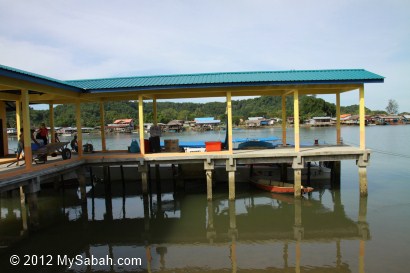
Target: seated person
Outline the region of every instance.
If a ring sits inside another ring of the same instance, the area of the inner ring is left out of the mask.
[[[72,150],[76,151],[77,152],[78,152],[78,148],[77,135],[74,135],[74,137],[71,141],[70,145]]]

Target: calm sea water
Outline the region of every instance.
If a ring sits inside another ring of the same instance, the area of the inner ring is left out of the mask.
[[[96,185],[94,191],[88,186],[87,203],[82,203],[76,188],[62,190],[44,189],[37,196],[37,209],[27,206],[29,213],[26,230],[23,225],[20,201],[17,192],[9,196],[3,194],[0,200],[0,272],[125,272],[408,272],[408,261],[410,249],[410,182],[410,146],[408,142],[410,134],[410,126],[375,126],[366,128],[367,147],[373,150],[368,171],[369,198],[360,198],[357,166],[351,161],[342,161],[341,190],[332,190],[326,186],[297,202],[290,196],[274,195],[256,190],[245,183],[237,184],[237,199],[233,202],[228,201],[227,183],[217,183],[214,192],[214,201],[206,202],[205,185],[203,181],[190,181],[183,190],[173,191],[173,182],[164,179],[160,181],[161,193],[157,193],[157,183],[152,181],[152,194],[144,198],[140,193],[140,183],[133,181],[138,174],[123,183],[114,180],[109,190],[101,183]],[[313,143],[316,138],[321,143],[335,143],[335,128],[302,129],[301,142]],[[207,132],[198,136],[194,133],[166,135],[162,138],[178,138],[182,140],[224,140],[225,132]],[[281,137],[281,129],[274,128],[262,130],[236,130],[233,137],[250,138],[272,136]],[[107,137],[107,146],[111,149],[125,149],[136,135],[116,135]],[[345,143],[358,145],[359,140],[359,127],[342,127],[342,136]],[[90,142],[99,150],[99,139],[85,135],[85,142]],[[11,266],[12,254],[20,258],[19,266]],[[66,265],[71,258],[76,258],[72,267]],[[10,139],[10,147],[15,144],[15,140]],[[289,129],[289,142],[293,132]]]

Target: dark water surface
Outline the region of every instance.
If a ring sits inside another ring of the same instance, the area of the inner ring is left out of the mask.
[[[157,183],[152,181],[152,195],[142,196],[140,182],[135,182],[138,173],[124,182],[112,181],[110,188],[100,181],[93,190],[88,186],[87,202],[82,204],[78,188],[60,190],[42,189],[36,197],[38,202],[28,202],[25,208],[29,213],[26,228],[23,224],[20,196],[15,192],[10,196],[3,194],[0,200],[0,272],[277,272],[409,272],[408,263],[410,256],[410,147],[409,142],[410,126],[376,126],[366,128],[368,148],[373,149],[368,174],[369,197],[359,198],[359,183],[357,167],[353,161],[342,161],[341,190],[332,190],[327,182],[314,186],[317,190],[298,201],[288,195],[274,195],[254,189],[247,183],[237,183],[236,201],[228,201],[228,185],[223,182],[217,183],[214,192],[214,199],[211,203],[206,200],[205,182],[201,180],[187,182],[185,188],[174,193],[172,180],[160,180],[161,194],[157,190]],[[334,143],[335,128],[302,129],[302,142],[312,142],[314,138],[327,143]],[[342,134],[345,143],[358,144],[359,134],[357,127],[343,127]],[[281,137],[280,128],[242,133],[252,137],[269,134]],[[15,261],[17,254],[20,264],[12,267],[9,260]],[[69,259],[74,259],[74,265],[69,267]]]

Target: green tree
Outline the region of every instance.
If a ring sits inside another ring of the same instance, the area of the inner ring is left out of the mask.
[[[386,109],[386,112],[390,114],[397,114],[399,111],[399,106],[396,100],[392,99],[389,99],[388,104],[385,109]]]

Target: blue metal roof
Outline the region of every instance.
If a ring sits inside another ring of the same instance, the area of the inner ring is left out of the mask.
[[[296,85],[313,84],[338,84],[384,82],[384,77],[362,69],[315,70],[264,71],[248,72],[230,72],[208,73],[164,75],[110,78],[75,80],[63,81],[6,66],[0,65],[0,76],[4,76],[16,79],[55,87],[73,91],[87,93],[133,91],[187,88],[237,87],[242,86]]]
[[[52,78],[33,73],[18,69],[11,67],[0,65],[0,76],[3,76],[20,80],[23,80],[39,84],[42,84],[54,87],[67,89],[68,90],[79,92],[84,92],[83,88],[75,86],[69,83]]]
[[[269,85],[304,84],[336,84],[359,83],[384,82],[384,77],[362,69],[340,69],[338,70],[301,70],[279,71],[238,72],[203,73],[197,74],[183,74],[169,75],[147,76],[79,80],[66,81],[66,83],[91,91],[101,92],[106,91],[119,90],[139,90],[162,89],[185,88],[212,87],[224,86]]]

